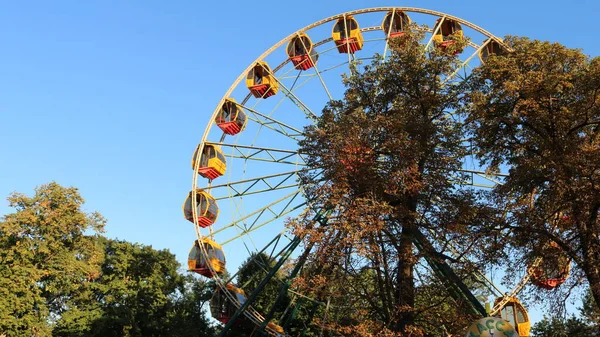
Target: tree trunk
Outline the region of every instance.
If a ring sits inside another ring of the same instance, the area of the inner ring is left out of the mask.
[[[397,318],[398,319],[394,330],[398,332],[404,331],[406,327],[413,324],[414,320],[415,292],[414,285],[413,272],[415,260],[413,253],[413,231],[414,225],[410,221],[403,224],[398,253],[399,262],[398,263],[396,294],[396,301],[398,313]]]

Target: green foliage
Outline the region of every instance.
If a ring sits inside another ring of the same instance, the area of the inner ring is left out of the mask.
[[[333,309],[327,315],[331,328],[345,335],[377,334],[384,335],[417,334],[425,324],[422,316],[417,319],[422,306],[429,307],[425,302],[416,303],[415,267],[423,254],[431,254],[432,258],[444,260],[446,256],[416,250],[414,244],[418,230],[441,247],[447,240],[466,247],[476,239],[470,229],[473,223],[486,222],[487,208],[479,204],[473,190],[461,189],[456,182],[464,178],[461,159],[467,153],[463,141],[465,135],[458,109],[462,103],[465,82],[454,85],[443,83],[461,63],[453,54],[437,48],[426,52],[421,42],[425,35],[414,29],[401,37],[391,40],[391,54],[388,59],[377,58],[345,79],[346,89],[343,100],[329,102],[315,125],[308,127],[300,144],[310,169],[301,177],[313,208],[331,210],[332,218],[325,227],[303,222],[295,224],[296,233],[316,245],[309,264],[316,266],[298,280],[298,286],[316,298],[331,300]],[[459,40],[453,47],[460,49],[467,41]],[[477,246],[471,245],[468,253],[475,255]]]
[[[247,297],[250,297],[253,292],[276,264],[276,260],[263,253],[258,254],[252,254],[240,267],[237,274],[237,281],[240,288],[243,289]],[[286,293],[277,303],[275,302],[282,286],[285,275],[280,271],[270,280],[259,294],[251,305],[251,307],[264,316],[275,306],[275,312],[273,317],[275,321],[280,318],[290,302],[290,299]],[[231,334],[237,336],[242,336],[251,335],[254,328],[250,325],[236,326],[231,330]]]
[[[54,183],[37,187],[33,198],[14,192],[8,199],[11,207],[15,208],[16,212],[5,216],[0,222],[0,297],[2,302],[0,306],[0,330],[8,336],[50,336],[52,322],[57,319],[69,309],[68,301],[71,297],[81,292],[85,282],[99,274],[99,264],[102,259],[102,252],[96,243],[99,233],[103,228],[105,221],[98,213],[87,214],[81,211],[83,200],[75,188],[66,188]]]
[[[270,270],[275,266],[276,260],[263,253],[257,255],[253,254],[243,263],[238,272],[237,281],[248,296],[254,291],[262,280],[265,279]],[[280,290],[285,276],[279,271],[266,285],[255,301],[252,306],[261,313],[265,314],[271,309]],[[286,295],[281,302],[277,303],[276,312],[281,314],[289,302],[289,299]]]
[[[513,265],[543,257],[559,260],[562,254],[574,262],[570,285],[583,284],[582,280],[587,280],[597,303],[600,301],[600,251],[600,173],[600,58],[590,58],[579,50],[567,48],[559,44],[509,36],[505,41],[513,51],[503,56],[490,57],[484,66],[472,73],[472,91],[467,97],[470,128],[474,145],[482,162],[498,167],[505,164],[511,172],[502,185],[496,188],[493,201],[498,209],[505,210],[507,215],[504,220],[486,228],[492,237],[488,243],[502,237],[511,248],[506,257]],[[544,248],[550,243],[556,244],[560,254],[553,256]]]
[[[550,319],[544,316],[544,319],[534,325],[531,331],[531,337],[584,337],[597,336],[600,331],[588,325],[582,320],[575,317],[571,317],[566,320],[554,317]]]
[[[87,284],[88,288],[84,296],[73,300],[76,307],[85,309],[71,312],[69,316],[65,316],[59,321],[54,333],[57,336],[181,336],[193,335],[197,332],[209,333],[213,330],[209,327],[199,299],[203,291],[204,283],[182,275],[177,272],[179,265],[174,256],[166,250],[157,251],[148,246],[107,239],[104,245],[105,257],[100,277]],[[91,313],[95,313],[93,317],[89,317]]]
[[[81,336],[209,336],[215,334],[205,315],[201,298],[205,288],[205,283],[178,273],[179,265],[174,256],[166,250],[157,251],[148,246],[107,239],[100,235],[106,221],[97,213],[87,214],[81,211],[83,200],[75,188],[65,188],[55,183],[39,186],[33,198],[15,192],[8,200],[16,212],[4,216],[0,223],[0,332],[8,337]]]

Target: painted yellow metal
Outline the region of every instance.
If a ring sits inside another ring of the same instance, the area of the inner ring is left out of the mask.
[[[304,33],[300,33],[291,39],[290,40],[286,48],[286,52],[289,58],[292,62],[297,70],[306,70],[314,66],[317,61],[319,56],[315,49],[312,41],[308,35]]]
[[[347,16],[340,17],[334,25],[332,29],[332,37],[340,53],[353,53],[363,48],[364,39],[357,21],[350,15],[345,15]]]
[[[506,320],[495,317],[486,317],[473,322],[472,324],[466,332],[465,337],[519,337],[519,336],[515,328]]]
[[[245,113],[234,98],[228,97],[224,102],[219,112],[215,118],[215,122],[226,134],[230,135],[234,135],[244,130],[246,126],[248,119]]]
[[[192,158],[192,163],[191,161],[192,168],[196,167],[196,160],[198,156],[198,152],[202,147],[202,153],[200,157],[200,163],[198,173],[204,177],[210,179],[214,179],[224,174],[226,170],[226,162],[225,158],[221,149],[218,145],[211,144],[207,144],[203,146],[200,144],[196,149]]]
[[[207,277],[213,277],[213,272],[219,274],[223,273],[225,270],[226,259],[221,246],[210,239],[206,237],[202,239],[202,248],[196,239],[192,248],[188,256],[188,266],[189,270],[196,272]],[[206,255],[203,254],[203,249],[206,253]]]
[[[213,224],[217,220],[219,213],[219,209],[216,200],[207,192],[201,189],[196,189],[194,194],[192,190],[188,195],[182,206],[183,213],[186,219],[191,222],[194,222],[194,214],[196,214],[198,225],[201,227],[207,227]],[[191,204],[195,201],[196,203],[195,207]]]
[[[270,68],[267,63],[263,61],[258,61],[255,65],[247,74],[246,79],[246,85],[253,95],[257,98],[266,98],[276,94],[277,93],[279,84],[272,73]]]
[[[511,325],[515,327],[520,337],[530,337],[531,324],[529,318],[528,313],[524,307],[516,297],[511,297],[507,298],[504,296],[496,299],[495,304],[502,302],[506,302],[501,309],[498,310],[496,316],[508,321]]]

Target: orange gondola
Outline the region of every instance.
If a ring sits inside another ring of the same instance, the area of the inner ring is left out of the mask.
[[[436,46],[444,50],[454,44],[459,40],[461,40],[465,37],[461,25],[457,22],[448,18],[441,18],[436,21],[433,29],[434,33],[433,40]],[[463,51],[461,50],[455,50],[455,55]]]
[[[382,23],[381,28],[384,33],[390,38],[398,37],[405,34],[411,22],[410,18],[402,11],[389,11],[386,15]]]
[[[210,309],[212,317],[220,322],[225,324],[229,322],[237,310],[246,300],[246,296],[243,290],[230,283],[227,283],[224,289],[220,287],[214,293],[210,301]],[[233,303],[231,298],[227,296],[226,291],[235,296],[236,303]],[[243,316],[236,321],[236,323],[241,324],[243,320]]]
[[[340,53],[353,53],[363,48],[363,37],[357,22],[352,16],[345,16],[338,19],[332,30],[332,37]]]
[[[486,39],[483,43],[484,47],[479,51],[479,57],[482,63],[484,63],[489,56],[492,55],[504,55],[506,52],[506,50],[496,39],[492,38],[488,38],[490,39]]]
[[[195,168],[196,164],[196,159],[198,155],[198,151],[203,147],[202,153],[200,157],[200,162],[199,167],[197,172],[203,177],[212,180],[224,174],[226,170],[226,161],[224,156],[219,146],[211,144],[207,144],[202,147],[201,143],[196,149],[193,155],[192,160],[192,168]]]
[[[504,305],[498,312],[496,316],[501,318],[509,322],[517,331],[520,337],[529,337],[530,333],[531,325],[528,314],[526,310],[517,298],[513,297],[500,297],[495,300],[494,306],[496,306],[502,302],[506,299],[507,301]]]
[[[302,33],[292,38],[289,42],[286,49],[288,56],[294,65],[296,69],[301,70],[305,70],[309,69],[315,65],[317,61],[319,56],[314,47],[310,38],[306,34]]]
[[[220,245],[213,241],[207,238],[203,238],[201,247],[197,239],[192,247],[188,256],[188,270],[195,272],[208,278],[212,278],[216,274],[222,274],[225,270],[225,265],[226,263],[225,256]],[[207,255],[205,256],[202,251],[203,247]]]
[[[531,277],[532,283],[537,286],[548,290],[556,288],[565,282],[570,275],[571,265],[571,261],[559,248],[555,242],[551,242],[543,246],[543,256],[541,261],[535,266],[531,265],[528,268],[528,272]]]
[[[271,70],[266,62],[261,61],[256,63],[254,67],[248,72],[246,79],[246,84],[249,89],[255,98],[267,98],[276,94],[278,90],[278,83],[271,71]]]
[[[221,107],[220,111],[215,118],[215,121],[218,127],[225,133],[229,135],[233,135],[237,134],[242,131],[245,127],[247,122],[247,117],[243,110],[237,103],[233,98],[227,98]]]
[[[219,209],[215,199],[209,194],[201,189],[195,190],[196,196],[196,213],[198,220],[199,227],[207,227],[213,224],[216,220],[219,213]],[[192,192],[190,192],[183,205],[183,210],[185,218],[190,222],[194,222],[192,200]]]

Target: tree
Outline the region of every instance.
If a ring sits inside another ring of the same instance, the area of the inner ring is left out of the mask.
[[[148,246],[107,239],[100,235],[106,221],[97,213],[87,214],[81,211],[83,201],[76,188],[66,188],[52,182],[37,188],[33,198],[15,192],[9,198],[10,204],[16,211],[3,217],[0,223],[0,331],[8,337],[19,336],[180,336],[214,335],[214,329],[207,320],[200,298],[205,286],[203,282],[177,272],[180,266],[173,255],[165,250],[157,251]]]
[[[202,308],[204,301],[200,300],[205,286],[204,282],[196,280],[191,276],[185,276],[178,273],[179,264],[174,255],[166,250],[155,251],[152,247],[123,241],[104,239],[105,259],[99,276],[87,284],[86,291],[76,298],[72,298],[73,309],[65,313],[54,329],[54,336],[183,336],[212,335],[215,331],[210,325]],[[89,313],[94,313],[92,318]]]
[[[76,188],[65,188],[53,182],[36,188],[35,195],[31,197],[15,192],[8,198],[10,207],[15,208],[15,212],[4,216],[0,223],[0,298],[2,302],[0,306],[0,330],[8,336],[50,336],[52,323],[68,310],[68,302],[70,297],[81,290],[83,283],[98,276],[102,253],[95,241],[103,229],[105,221],[98,213],[85,214],[81,209],[83,201]]]
[[[305,138],[300,142],[301,152],[305,154],[309,170],[301,177],[313,209],[330,212],[327,225],[317,225],[304,221],[290,223],[305,241],[316,245],[309,263],[319,267],[296,282],[316,298],[330,299],[332,328],[344,334],[416,334],[420,328],[415,326],[417,311],[415,273],[418,261],[425,255],[432,259],[448,260],[448,256],[422,251],[417,254],[414,243],[421,236],[440,242],[460,237],[455,243],[468,245],[469,224],[481,221],[487,216],[486,207],[478,204],[475,192],[457,185],[464,177],[460,170],[466,150],[462,141],[464,135],[457,109],[461,106],[463,85],[445,85],[444,80],[460,65],[453,51],[463,48],[466,41],[458,40],[449,49],[426,52],[420,42],[423,36],[415,30],[391,41],[392,54],[387,61],[380,58],[344,80],[346,89],[343,100],[328,103],[315,125],[305,129]]]
[[[565,320],[557,317],[550,319],[544,316],[544,319],[534,325],[531,331],[531,337],[585,337],[596,336],[598,332],[594,332],[592,328],[587,325],[580,319],[575,317],[571,317]]]
[[[258,253],[256,254],[251,254],[248,258],[240,267],[237,273],[237,282],[239,286],[249,298],[254,291],[276,264],[276,260],[264,253]],[[266,315],[274,308],[274,313],[273,318],[277,319],[280,318],[290,303],[290,299],[287,292],[276,302],[285,278],[284,273],[280,270],[275,274],[258,295],[251,305],[254,310],[264,316]],[[239,336],[250,336],[257,327],[252,324],[241,324],[232,328],[230,335]]]
[[[509,36],[505,42],[512,51],[501,56],[491,56],[482,67],[473,72],[471,93],[468,97],[468,119],[474,145],[482,162],[495,168],[508,167],[509,174],[504,183],[496,188],[492,199],[498,209],[505,210],[506,218],[485,229],[493,235],[510,237],[511,257],[518,251],[523,259],[531,261],[537,258],[560,258],[549,253],[548,247],[558,247],[558,252],[574,261],[574,274],[571,278],[572,285],[581,284],[580,280],[587,280],[596,303],[600,303],[600,197],[600,58],[590,58],[578,50],[567,48],[559,44]]]

